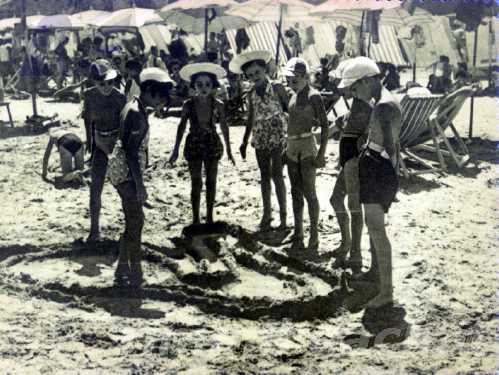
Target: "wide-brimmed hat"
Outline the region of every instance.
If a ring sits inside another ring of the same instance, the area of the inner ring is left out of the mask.
[[[342,74],[342,79],[337,88],[343,88],[351,86],[355,82],[364,78],[372,77],[380,74],[380,70],[376,62],[369,58],[364,56],[360,56],[349,60],[345,65]]]
[[[98,59],[91,64],[90,71],[94,78],[101,79],[106,81],[115,79],[118,75],[118,73],[112,66],[110,62],[104,59]]]
[[[247,52],[237,55],[230,61],[229,68],[230,71],[236,74],[243,74],[242,68],[244,65],[253,61],[261,60],[268,64],[272,58],[271,52],[264,50],[258,50],[256,51],[251,51]]]
[[[304,59],[296,57],[289,59],[284,69],[284,75],[288,77],[293,77],[297,74],[305,74],[309,73],[309,68],[308,64]]]
[[[219,80],[226,76],[226,71],[219,65],[212,63],[194,63],[187,65],[182,68],[179,73],[181,78],[186,81],[190,82],[193,76],[197,74],[204,73],[212,74]]]
[[[139,76],[140,83],[148,81],[154,81],[160,83],[169,84],[174,87],[174,81],[170,77],[168,73],[164,70],[156,67],[151,67],[143,69]]]

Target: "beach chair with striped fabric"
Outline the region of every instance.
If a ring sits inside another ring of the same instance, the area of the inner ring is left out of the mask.
[[[402,124],[399,138],[400,144],[400,152],[414,160],[425,167],[426,169],[418,171],[413,171],[409,172],[404,162],[402,157],[399,158],[400,162],[401,171],[406,178],[411,174],[418,174],[430,172],[436,172],[440,170],[434,167],[428,162],[410,151],[411,147],[417,145],[420,135],[428,131],[428,122],[431,115],[438,106],[442,98],[442,95],[430,95],[432,96],[413,97],[406,96],[400,101],[402,116]]]
[[[467,98],[471,96],[477,91],[477,87],[465,86],[444,97],[440,102],[437,108],[431,115],[428,121],[428,130],[420,134],[414,141],[414,149],[417,149],[437,153],[441,169],[446,172],[447,168],[444,156],[450,157],[458,168],[463,167],[470,159],[469,151],[453,123],[453,121],[462,108]],[[457,147],[452,146],[445,133],[450,128],[457,143]],[[424,143],[431,139],[433,140],[433,146]],[[440,142],[443,142],[443,146],[440,146]]]

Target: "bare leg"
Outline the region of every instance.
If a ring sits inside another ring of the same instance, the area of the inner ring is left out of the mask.
[[[260,179],[262,197],[263,209],[263,215],[260,226],[264,230],[270,228],[271,216],[272,216],[271,199],[271,159],[269,151],[260,150],[256,149],[256,156],[258,165],[260,170],[261,180]]]
[[[331,204],[335,212],[340,229],[341,235],[341,245],[335,250],[333,255],[337,257],[343,262],[350,249],[351,243],[350,222],[350,218],[345,206],[344,200],[346,196],[345,175],[344,167],[340,172],[337,178],[330,201]]]
[[[317,250],[319,244],[318,227],[320,208],[316,193],[316,188],[315,184],[316,180],[316,169],[313,158],[307,158],[301,161],[301,170],[304,196],[307,201],[310,220],[310,235],[308,249],[311,250]]]
[[[293,208],[294,218],[294,234],[295,242],[302,243],[303,239],[303,217],[304,199],[303,192],[302,179],[300,171],[300,165],[294,161],[288,160],[288,172],[291,185],[292,204]]]
[[[286,191],[286,186],[284,180],[283,172],[282,153],[282,149],[278,149],[271,152],[272,164],[272,176],[279,205],[280,211],[280,228],[285,229],[287,224],[287,214]]]
[[[74,156],[75,158],[75,166],[76,170],[80,170],[83,171],[84,169],[84,147],[82,146],[76,153]]]
[[[359,163],[359,158],[351,158],[345,165],[345,181],[346,191],[348,198],[348,206],[351,217],[351,229],[352,241],[349,265],[354,268],[354,271],[359,271],[362,266],[361,244],[361,240],[363,225],[362,207],[360,201]]]
[[[101,196],[104,184],[107,169],[108,159],[105,153],[97,147],[94,151],[92,158],[91,183],[90,192],[90,210],[91,224],[90,233],[87,240],[90,241],[95,241],[99,240],[100,234],[99,222],[101,206]]]
[[[218,170],[218,160],[211,160],[205,162],[206,181],[206,194],[207,216],[207,223],[213,223],[213,209],[215,201],[216,195],[217,174]]]
[[[368,303],[368,307],[375,308],[393,302],[392,262],[391,245],[386,233],[384,219],[384,212],[382,206],[378,204],[366,204],[365,207],[366,217],[366,221],[369,231],[370,238],[371,238],[374,245],[378,262],[379,284],[379,294]]]
[[[200,198],[202,187],[202,161],[198,160],[188,162],[189,170],[191,177],[191,200],[193,219],[193,223],[196,224],[200,222]]]
[[[72,153],[63,147],[59,147],[58,151],[59,151],[60,160],[61,168],[63,176],[64,176],[73,171],[72,163],[73,159],[73,157]]]

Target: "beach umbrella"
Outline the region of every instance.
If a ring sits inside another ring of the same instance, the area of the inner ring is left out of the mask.
[[[13,29],[15,24],[20,22],[21,21],[20,18],[14,17],[10,18],[8,18],[0,20],[0,30],[2,30]]]
[[[34,16],[30,16],[26,17],[26,23],[28,28],[32,28],[36,26],[45,16],[43,15],[32,15]]]
[[[163,22],[161,18],[154,9],[131,7],[133,8],[122,9],[111,13],[109,16],[105,17],[96,24],[100,27],[127,28],[140,28],[146,24]]]
[[[309,14],[313,7],[312,5],[300,0],[250,0],[230,8],[227,12],[229,14],[242,17],[251,22],[272,22],[277,23],[278,32],[276,54],[276,66],[279,62],[279,53],[282,36],[282,25],[284,20],[291,23],[296,22],[307,22],[312,23],[318,21],[318,18],[314,17]]]
[[[34,23],[28,23],[28,27],[32,29],[83,29],[86,25],[81,22],[77,19],[69,15],[61,14],[59,15],[55,15],[42,17],[38,22]]]
[[[233,0],[206,0],[202,1],[196,0],[179,0],[160,9],[159,13],[164,21],[169,24],[171,23],[188,32],[197,34],[204,33],[205,41],[204,49],[206,55],[208,44],[208,30],[210,29],[215,32],[220,32],[223,30],[227,30],[247,27],[250,24],[242,18],[223,14],[224,10],[238,4]]]
[[[89,10],[73,14],[71,17],[77,21],[85,25],[93,26],[97,26],[107,18],[111,15],[111,12],[96,10]]]

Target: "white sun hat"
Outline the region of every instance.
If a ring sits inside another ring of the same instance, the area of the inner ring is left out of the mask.
[[[139,79],[140,83],[142,83],[148,81],[155,81],[159,83],[168,83],[172,85],[173,87],[174,83],[174,82],[166,71],[156,67],[152,67],[148,68],[144,68],[140,74]]]
[[[351,86],[352,84],[361,79],[375,76],[381,73],[380,72],[379,68],[375,61],[367,57],[361,56],[348,60],[341,74],[342,79],[337,88],[343,88]]]
[[[250,63],[250,62],[259,60],[264,61],[267,65],[271,61],[272,57],[271,51],[263,50],[254,50],[256,51],[251,51],[240,54],[235,56],[230,62],[229,66],[229,70],[234,73],[239,75],[244,74],[242,67],[246,64]]]
[[[108,60],[102,59],[98,59],[91,64],[90,70],[93,76],[95,76],[106,81],[115,79],[118,75],[118,72],[112,66]]]
[[[294,57],[289,60],[286,65],[284,69],[284,76],[290,77],[294,77],[297,74],[305,74],[309,72],[309,67],[307,62],[303,59],[298,57]]]
[[[187,65],[182,68],[179,73],[181,78],[186,81],[190,83],[192,76],[201,73],[207,73],[217,76],[215,77],[219,80],[226,76],[226,71],[219,65],[212,63],[194,63]]]
[[[342,60],[338,65],[337,68],[329,72],[329,77],[333,79],[342,79],[344,70],[348,64],[352,59]]]

